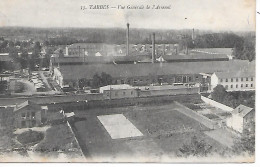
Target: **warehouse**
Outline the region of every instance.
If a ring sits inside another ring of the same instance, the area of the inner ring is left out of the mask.
[[[91,85],[92,79],[95,74],[100,74],[104,72],[112,76],[112,84],[127,84],[136,86],[137,85],[148,85],[156,83],[162,84],[165,83],[173,84],[171,83],[199,83],[202,77],[201,73],[210,73],[226,71],[235,71],[248,66],[249,62],[245,60],[233,60],[231,61],[209,62],[190,62],[168,63],[148,63],[126,64],[100,64],[78,65],[60,65],[59,67],[55,67],[53,71],[53,77],[59,84],[62,87],[66,86],[77,87],[80,80],[82,79],[86,80],[86,86]]]

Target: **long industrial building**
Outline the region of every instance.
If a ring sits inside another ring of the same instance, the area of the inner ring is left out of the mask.
[[[231,61],[211,62],[189,62],[167,63],[148,63],[126,64],[99,64],[77,65],[60,65],[53,68],[53,77],[61,87],[68,86],[77,87],[80,80],[84,79],[86,83],[86,86],[91,86],[93,79],[94,74],[100,74],[104,72],[112,76],[112,84],[119,84],[142,85],[146,85],[158,83],[197,83],[202,80],[203,76],[199,73],[205,73],[212,74],[215,72],[238,71],[249,66],[249,61],[245,60],[229,60]]]

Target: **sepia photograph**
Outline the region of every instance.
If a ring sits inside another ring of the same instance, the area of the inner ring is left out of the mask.
[[[255,155],[256,37],[256,0],[98,0],[0,0],[0,162],[73,162],[96,163],[105,162],[120,163],[124,162],[145,163],[255,163]]]

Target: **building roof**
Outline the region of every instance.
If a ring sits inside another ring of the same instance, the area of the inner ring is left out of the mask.
[[[135,88],[127,84],[121,84],[119,85],[109,85],[101,87],[100,86],[100,90],[113,90],[128,89],[133,89]]]
[[[37,111],[41,110],[41,109],[40,105],[37,104],[31,101],[26,100],[26,101],[22,103],[15,106],[14,108],[14,112],[17,112],[27,107],[29,107],[29,109],[37,110]]]
[[[0,106],[0,113],[3,112],[12,112],[13,111],[13,107],[5,106]],[[0,119],[2,119],[1,117]]]
[[[252,71],[248,71],[240,70],[239,71],[235,71],[223,72],[215,72],[216,76],[219,78],[225,79],[228,78],[237,78],[250,77],[254,77],[255,75],[256,74]]]
[[[250,112],[254,109],[249,107],[248,107],[244,105],[241,104],[233,110],[232,113],[233,114],[240,115],[238,116],[244,117]]]
[[[226,56],[228,55],[222,54],[215,54],[199,53],[191,53],[187,55],[186,54],[180,55],[182,54],[165,55],[163,55],[164,60],[167,61],[188,61],[188,60],[192,61],[196,60],[200,61],[205,60],[212,60],[210,61],[220,59],[224,60],[228,60],[230,59]]]
[[[148,76],[163,75],[186,74],[212,73],[216,72],[231,71],[237,71],[243,67],[248,66],[248,60],[229,60],[231,61],[207,62],[190,62],[168,63],[148,63],[126,64],[100,64],[78,65],[60,65],[60,70],[63,76],[64,80],[75,80],[83,78],[92,79],[95,74],[100,74],[103,72],[110,74],[114,78],[120,78]]]
[[[10,56],[9,57],[9,53],[0,53],[0,61],[11,61],[12,60]]]
[[[232,55],[233,49],[234,48],[195,48],[197,49],[193,49],[190,51],[195,52],[204,53],[219,54]]]
[[[150,59],[151,61],[152,54],[146,51],[144,52],[134,51],[129,55],[131,56],[95,56],[75,57],[51,57],[53,63],[62,63],[66,64],[73,63],[84,63],[82,62],[89,63],[99,63],[101,64],[119,62],[117,63],[132,62],[151,62]],[[162,56],[165,61],[172,62],[176,62],[197,61],[207,61],[220,60],[224,61],[224,60],[228,61],[229,59],[227,55],[223,54],[218,54],[198,53],[190,53],[189,55],[181,54],[170,54],[170,55],[166,53],[166,54]],[[156,58],[158,58],[161,54],[157,53]]]
[[[75,63],[75,64],[79,63],[98,63],[100,64],[113,63],[111,64],[115,63],[132,62],[145,60],[148,58],[150,58],[150,55],[146,54],[142,54],[144,55],[130,56],[94,56],[76,57],[51,57],[51,61],[54,63],[66,64],[70,64]]]

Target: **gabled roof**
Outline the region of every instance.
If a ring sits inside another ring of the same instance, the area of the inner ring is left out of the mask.
[[[132,77],[162,75],[186,74],[198,74],[203,72],[206,73],[212,73],[216,71],[236,71],[245,66],[248,65],[248,61],[242,60],[231,60],[233,61],[209,62],[191,62],[169,63],[148,63],[126,64],[100,64],[78,65],[60,65],[60,70],[65,80],[84,78],[88,79],[92,79],[95,74],[100,74],[104,72],[111,75],[114,78],[118,78],[125,77],[123,78]]]
[[[128,89],[133,89],[135,88],[127,84],[121,84],[119,85],[109,85],[101,87],[100,88],[100,89],[105,90],[113,90]]]
[[[220,59],[223,60],[227,60],[227,61],[229,60],[227,56],[228,55],[222,54],[215,54],[199,53],[191,53],[187,55],[186,54],[180,55],[182,54],[165,55],[163,55],[163,57],[165,60],[170,62],[171,61],[183,61],[192,60],[190,61],[195,60],[208,60],[209,62],[209,60],[213,61],[211,60],[216,60]]]
[[[226,78],[234,78],[249,77],[254,77],[255,75],[256,74],[252,71],[248,71],[238,70],[240,71],[236,71],[222,72],[215,72],[215,75],[219,78],[225,79]]]
[[[215,54],[219,54],[232,55],[233,49],[234,48],[198,48],[190,50],[193,52],[208,53]]]
[[[41,110],[41,109],[40,105],[37,104],[33,102],[27,100],[27,101],[24,102],[15,106],[14,108],[14,112],[17,112],[27,107],[30,109],[28,110],[32,109],[37,110]]]
[[[254,109],[249,107],[248,107],[244,105],[241,104],[233,110],[232,114],[234,114],[238,115],[242,117],[244,117],[250,112]]]
[[[116,62],[120,63],[121,62],[128,62],[141,61],[151,57],[149,54],[144,54],[146,53],[134,56],[94,56],[76,57],[51,57],[51,61],[54,63],[58,63],[62,64],[62,63],[66,64],[75,63],[84,63],[95,64],[93,63],[99,64],[103,64]]]

